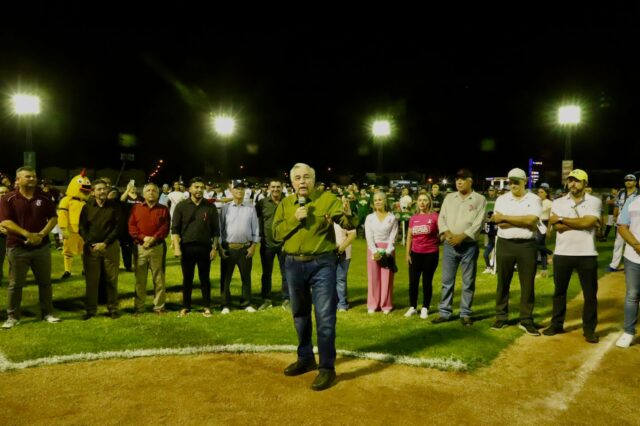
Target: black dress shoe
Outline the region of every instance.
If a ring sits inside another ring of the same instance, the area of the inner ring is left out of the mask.
[[[313,383],[311,387],[313,390],[318,391],[324,390],[330,387],[334,382],[336,378],[336,373],[332,370],[321,370],[316,378]]]
[[[599,341],[599,337],[594,331],[588,330],[584,330],[583,335],[585,339],[586,342],[591,343],[598,343]]]
[[[82,318],[84,321],[85,319],[85,321],[90,319],[94,317],[95,315],[96,314],[86,313],[85,313]]]
[[[71,275],[72,274],[68,271],[65,271],[61,277],[60,280],[64,280],[70,277]]]
[[[306,373],[310,371],[317,370],[317,365],[315,360],[309,362],[305,362],[298,360],[285,368],[284,373],[287,376],[297,376]]]
[[[112,311],[108,314],[111,319],[117,319],[121,317],[121,315],[119,311]]]

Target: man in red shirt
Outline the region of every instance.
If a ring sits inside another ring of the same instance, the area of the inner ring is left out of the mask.
[[[26,282],[26,278],[29,268],[31,269],[39,288],[39,296],[42,319],[50,323],[60,322],[53,314],[51,276],[51,254],[49,248],[49,234],[57,223],[56,205],[37,188],[37,179],[35,170],[29,167],[20,167],[16,173],[16,190],[0,198],[0,225],[7,230],[7,253],[10,266],[10,280],[8,290],[8,318],[1,328],[9,329],[20,323],[20,308],[22,296],[22,289]]]
[[[151,270],[154,287],[154,311],[157,315],[166,313],[165,308],[166,293],[165,288],[165,262],[166,248],[165,239],[169,232],[170,219],[169,210],[166,206],[159,204],[159,187],[153,183],[147,183],[143,190],[144,203],[134,205],[128,221],[128,227],[129,233],[136,245],[136,250],[134,251],[136,286],[136,293],[134,301],[136,315],[144,312],[148,271]]]

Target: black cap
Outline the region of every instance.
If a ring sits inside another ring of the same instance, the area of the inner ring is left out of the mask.
[[[462,168],[458,170],[455,176],[456,178],[460,178],[465,179],[473,178],[473,176],[470,170],[466,168]]]
[[[231,181],[231,187],[235,189],[236,188],[246,188],[247,186],[245,181],[241,179],[235,179]]]

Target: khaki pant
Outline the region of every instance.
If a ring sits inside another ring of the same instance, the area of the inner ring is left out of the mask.
[[[146,249],[141,245],[136,245],[136,249],[134,252],[134,262],[136,283],[135,288],[135,296],[134,303],[136,311],[141,312],[144,310],[148,272],[150,269],[154,288],[154,311],[158,311],[164,309],[166,299],[165,278],[165,267],[166,245],[164,241],[162,243]]]

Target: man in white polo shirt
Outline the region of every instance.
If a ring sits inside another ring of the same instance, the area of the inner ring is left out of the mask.
[[[533,322],[533,311],[535,295],[534,286],[536,267],[537,248],[535,240],[537,225],[542,212],[542,205],[539,197],[526,190],[527,175],[522,169],[514,168],[507,173],[510,184],[510,191],[500,196],[496,201],[493,218],[498,227],[496,251],[497,275],[498,279],[496,299],[496,320],[491,328],[497,330],[505,328],[508,324],[509,291],[514,272],[517,265],[521,289],[520,308],[520,322],[519,327],[529,335],[536,336],[540,335]]]
[[[587,342],[596,343],[600,340],[595,332],[597,321],[597,292],[598,286],[597,263],[597,252],[595,246],[596,231],[601,214],[602,206],[601,200],[585,192],[588,180],[587,173],[579,169],[574,169],[567,178],[568,195],[557,199],[553,202],[549,225],[554,226],[557,232],[553,262],[554,270],[554,280],[553,311],[551,325],[542,332],[549,337],[564,332],[563,325],[566,313],[566,295],[571,276],[574,270],[578,273],[584,297],[583,316],[583,334]]]
[[[623,238],[626,243],[624,250],[624,268],[626,283],[626,291],[624,309],[624,332],[619,338],[616,343],[617,347],[627,348],[632,344],[635,337],[640,300],[640,197],[636,195],[632,195],[622,209],[617,223],[619,235]]]

